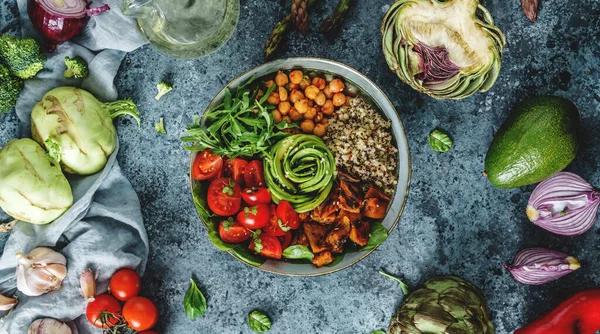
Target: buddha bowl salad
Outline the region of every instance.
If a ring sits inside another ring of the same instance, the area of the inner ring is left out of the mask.
[[[232,251],[238,258],[258,267],[267,259],[284,260],[296,263],[312,263],[317,266],[332,266],[342,261],[344,253],[372,249],[388,238],[388,230],[381,225],[397,183],[397,150],[392,144],[391,124],[382,115],[341,80],[303,73],[298,69],[257,80],[253,77],[232,92],[226,88],[222,102],[206,112],[200,120],[197,116],[182,140],[186,149],[197,153],[192,163],[193,193],[198,212],[207,226],[210,240],[221,250]]]

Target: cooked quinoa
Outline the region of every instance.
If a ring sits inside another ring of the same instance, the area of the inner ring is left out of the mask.
[[[397,149],[392,145],[391,122],[384,119],[378,111],[360,97],[350,98],[349,104],[342,107],[334,113],[329,122],[328,128],[323,140],[334,154],[337,167],[342,169],[365,182],[373,184],[389,195],[393,194],[397,184],[397,176],[395,172],[397,167]]]

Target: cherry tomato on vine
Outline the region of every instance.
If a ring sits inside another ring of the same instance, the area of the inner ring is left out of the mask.
[[[96,327],[105,329],[113,326],[118,323],[121,312],[121,305],[117,299],[110,295],[106,294],[102,294],[94,297],[94,301],[88,303],[86,309],[86,317],[91,324]]]
[[[238,185],[243,186],[244,184],[244,177],[245,169],[248,164],[248,162],[240,158],[234,158],[231,162],[231,177]]]
[[[265,204],[261,204],[254,206],[246,207],[241,211],[237,215],[237,222],[241,225],[251,230],[256,230],[265,227],[269,222],[269,207]]]
[[[292,229],[297,229],[300,224],[300,219],[298,214],[294,210],[290,203],[287,201],[281,200],[277,207],[277,217],[281,220],[284,225],[289,227]]]
[[[210,149],[206,149],[198,154],[194,160],[192,167],[192,177],[196,180],[207,180],[218,176],[221,172],[223,165],[223,160],[221,156],[214,154],[210,153]]]
[[[276,259],[281,259],[282,253],[282,246],[277,237],[265,233],[261,233],[258,237],[260,239],[260,243],[262,247],[258,247],[260,248],[259,254],[266,257]],[[256,244],[254,239],[251,240],[249,247],[250,250],[256,252]]]
[[[123,307],[122,314],[126,321],[129,327],[137,331],[143,331],[154,327],[158,319],[158,310],[156,306],[152,301],[145,297],[137,296],[127,301]]]
[[[241,206],[241,191],[240,186],[235,183],[232,179],[224,178],[218,178],[210,183],[207,195],[207,200],[209,207],[216,215],[223,216],[230,216],[238,212]]]
[[[140,293],[141,287],[141,281],[140,277],[137,272],[131,269],[121,269],[114,274],[110,280],[109,291],[114,297],[121,301],[126,301],[136,296]]]
[[[263,170],[263,163],[259,160],[254,160],[249,162],[245,169],[244,175],[245,185],[247,188],[258,187],[264,187],[266,183],[265,182]]]
[[[222,220],[219,225],[219,235],[221,239],[225,242],[230,243],[240,243],[250,238],[251,234],[250,230],[240,224],[234,220]]]
[[[243,201],[249,205],[268,204],[271,202],[271,194],[267,188],[244,188],[241,194]]]

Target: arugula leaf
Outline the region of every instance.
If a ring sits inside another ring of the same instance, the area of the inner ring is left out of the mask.
[[[387,229],[379,222],[372,223],[372,225],[368,243],[363,247],[359,250],[368,250],[372,249],[376,247],[382,243],[387,239],[389,233]]]
[[[433,150],[440,152],[445,152],[449,150],[453,146],[453,142],[449,135],[444,132],[436,129],[430,133],[428,138],[429,144]]]
[[[272,325],[272,323],[268,316],[257,310],[253,310],[248,316],[248,324],[249,328],[255,332],[260,333],[268,332]]]
[[[372,331],[371,334],[386,334],[386,332],[382,330],[374,330],[376,331]]]
[[[183,302],[187,318],[192,319],[192,320],[202,316],[206,313],[207,305],[206,299],[200,290],[197,286],[193,278],[190,277],[191,285],[186,294]]]
[[[161,117],[158,124],[157,122],[155,125],[155,130],[160,134],[165,134],[167,133],[164,127],[164,118]]]
[[[399,278],[387,273],[382,270],[380,270],[379,273],[387,277],[395,280],[399,283],[402,290],[405,295],[407,295],[409,294],[409,290],[407,285],[402,281]]]
[[[306,259],[310,261],[314,258],[314,254],[312,252],[308,247],[301,245],[293,245],[288,247],[283,251],[282,255],[284,258],[291,259]]]

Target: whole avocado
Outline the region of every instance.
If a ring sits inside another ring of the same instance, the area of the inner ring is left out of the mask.
[[[578,132],[580,120],[578,109],[572,102],[567,99],[555,96],[538,96],[525,99],[517,105],[514,111],[500,128],[493,139],[485,159],[485,171],[490,182],[498,188],[515,188],[539,182],[561,171],[575,158],[579,144]]]

